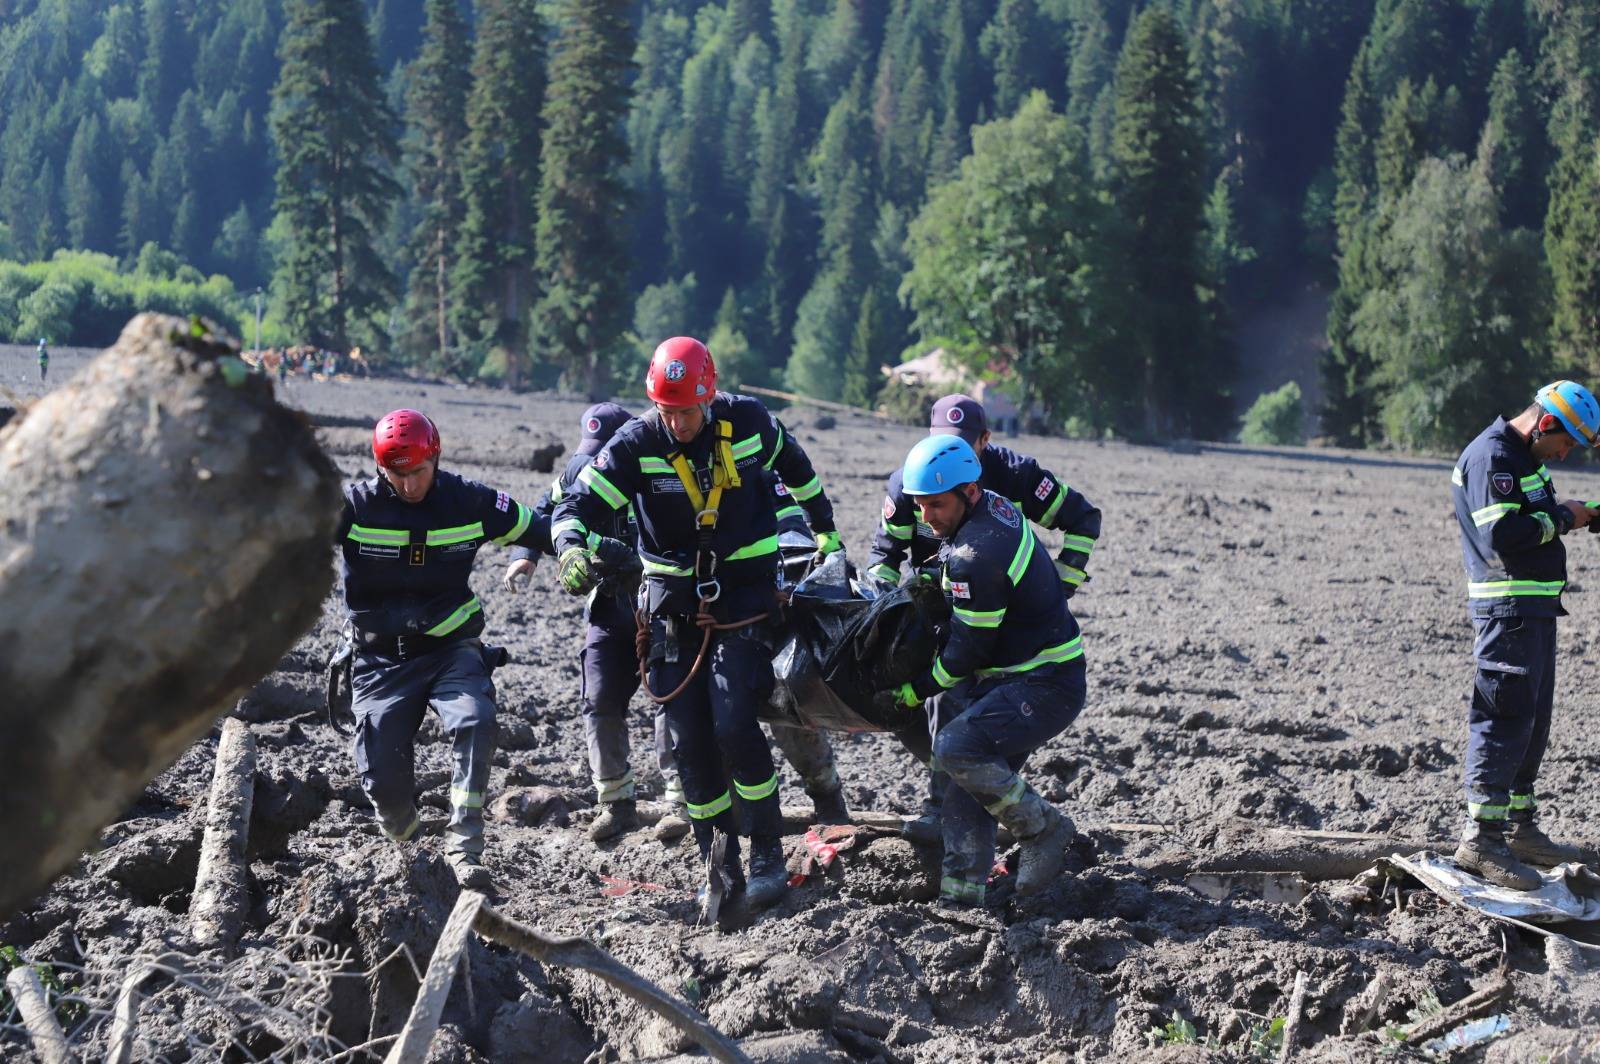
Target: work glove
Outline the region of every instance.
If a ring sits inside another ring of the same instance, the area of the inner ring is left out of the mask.
[[[844,545],[838,531],[817,532],[814,537],[815,544],[817,549],[812,559],[812,568],[820,566],[831,554],[844,552]]]
[[[593,544],[593,556],[599,568],[608,575],[620,573],[638,564],[634,550],[625,542],[611,537],[599,537]]]
[[[868,585],[877,596],[887,595],[898,588],[898,571],[890,568],[887,564],[881,564],[868,570],[865,577]]]
[[[1088,578],[1086,572],[1070,564],[1068,555],[1078,553],[1063,547],[1057,554],[1054,562],[1065,596],[1070,599]]]
[[[598,561],[594,552],[585,547],[576,546],[567,548],[560,556],[558,578],[562,587],[571,595],[586,595],[599,581],[599,575],[595,570]]]
[[[529,586],[531,579],[531,575],[536,565],[536,558],[530,557],[512,562],[505,571],[502,582],[505,589],[513,593],[525,591]]]
[[[908,708],[914,708],[920,706],[923,700],[915,693],[912,682],[906,682],[894,691],[896,705]]]

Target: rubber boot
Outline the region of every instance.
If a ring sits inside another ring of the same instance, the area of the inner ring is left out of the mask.
[[[663,843],[669,843],[681,838],[690,832],[691,826],[689,819],[685,815],[680,807],[674,807],[672,811],[660,818],[654,828],[654,838]]]
[[[489,870],[483,866],[478,855],[459,851],[447,853],[446,858],[461,888],[465,890],[482,891],[490,887],[492,880]]]
[[[851,823],[850,815],[841,788],[837,787],[808,792],[814,805],[813,820],[820,825],[847,825]]]
[[[752,911],[759,911],[767,908],[781,900],[788,888],[788,876],[781,836],[757,835],[750,838],[750,872],[746,888],[746,902]]]
[[[999,812],[996,819],[1008,828],[1021,847],[1016,878],[1016,892],[1020,897],[1040,893],[1054,883],[1059,876],[1065,863],[1066,850],[1077,834],[1072,820],[1044,800],[1029,786],[1016,803]]]
[[[1514,811],[1509,820],[1509,826],[1505,837],[1510,850],[1515,857],[1528,864],[1543,867],[1552,867],[1560,864],[1584,861],[1584,854],[1577,846],[1556,842],[1540,829],[1531,813],[1520,815]]]
[[[635,802],[632,798],[602,803],[600,813],[591,824],[588,832],[591,839],[596,842],[603,841],[632,830],[640,826]]]
[[[900,830],[901,836],[914,844],[926,846],[939,846],[942,841],[942,823],[940,813],[936,811],[925,811],[917,817],[903,821]]]
[[[1505,838],[1505,822],[1497,820],[1475,820],[1470,822],[1454,855],[1455,863],[1464,870],[1475,874],[1499,886],[1518,891],[1536,890],[1542,882],[1536,870],[1518,860],[1509,847]]]

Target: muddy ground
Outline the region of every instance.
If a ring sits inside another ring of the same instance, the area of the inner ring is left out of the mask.
[[[1378,1037],[1348,1032],[1369,1003],[1377,1027],[1461,998],[1510,964],[1516,1034],[1460,1059],[1544,1059],[1559,1046],[1593,1043],[1600,1001],[1583,974],[1548,967],[1541,939],[1446,909],[1422,892],[1371,902],[1322,883],[1300,904],[1267,903],[1244,891],[1218,902],[1155,870],[1153,855],[1224,854],[1249,825],[1389,833],[1420,841],[1456,832],[1470,646],[1445,461],[1373,454],[1144,447],[1024,437],[1002,441],[1034,455],[1103,508],[1106,523],[1088,587],[1073,601],[1088,649],[1090,701],[1078,722],[1034,756],[1027,775],[1086,830],[1069,875],[1041,898],[964,918],[933,908],[926,862],[898,838],[861,839],[836,875],[807,881],[781,907],[735,933],[691,926],[697,870],[692,841],[663,845],[644,832],[596,846],[582,830],[592,806],[578,707],[581,604],[559,592],[547,561],[525,595],[501,590],[502,550],[484,549],[475,579],[493,641],[510,647],[514,662],[496,673],[503,722],[491,797],[536,787],[541,823],[491,819],[489,861],[505,913],[551,932],[586,935],[701,1010],[762,1060],[1253,1059],[1251,1030],[1285,1014],[1296,972],[1309,976],[1302,1060],[1393,1059]],[[360,793],[347,745],[322,719],[322,667],[341,621],[332,597],[320,622],[242,704],[261,749],[251,853],[255,905],[244,946],[259,949],[310,932],[352,953],[352,970],[371,968],[402,944],[423,964],[457,892],[433,837],[403,851],[381,839]],[[111,971],[134,955],[181,947],[216,739],[214,733],[163,774],[72,874],[0,930],[0,939],[36,959]],[[475,943],[469,991],[455,990],[432,1059],[548,1062],[653,1059],[687,1050],[685,1038],[601,983]],[[442,427],[445,466],[532,501],[554,474],[529,468],[535,447],[573,439],[582,401],[421,382],[290,380],[281,394],[311,417],[346,475],[366,474],[371,421],[401,404],[425,409]],[[1556,717],[1541,787],[1547,825],[1556,834],[1600,842],[1592,784],[1600,742],[1585,692],[1600,689],[1591,587],[1600,587],[1600,539],[1569,539],[1572,617],[1562,625]],[[885,479],[919,431],[850,415],[823,429],[814,410],[783,415],[822,473],[852,556],[864,559]],[[853,808],[915,810],[921,779],[899,747],[879,735],[833,739]],[[417,986],[408,966],[391,962],[368,980],[346,979],[331,1005],[331,1033],[349,1046],[398,1029]],[[180,1004],[150,1022],[143,1053],[202,1060],[228,1027],[217,1011],[171,991]],[[443,815],[448,745],[431,720],[418,739],[425,803]],[[29,348],[0,348],[0,382],[18,399],[38,392]],[[1178,1013],[1220,1049],[1151,1047],[1146,1033]],[[643,700],[634,700],[634,769],[646,794],[659,789]],[[1600,474],[1557,470],[1562,494],[1600,498]],[[1122,822],[1174,825],[1172,833],[1134,841],[1099,828]],[[57,351],[51,380],[66,377],[85,355]],[[103,1052],[104,1028],[89,1024],[78,1038]],[[644,885],[611,897],[602,875]],[[784,803],[807,801],[786,768]],[[1364,990],[1382,973],[1391,988],[1374,1002]],[[250,1049],[263,1056],[281,1045],[259,1032]],[[28,1059],[13,1032],[0,1053]]]

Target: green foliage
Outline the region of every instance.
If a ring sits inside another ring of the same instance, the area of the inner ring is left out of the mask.
[[[1149,1028],[1145,1035],[1147,1047],[1152,1048],[1180,1045],[1198,1045],[1200,1041],[1195,1024],[1182,1016],[1178,1011],[1174,1010],[1168,1022],[1162,1026]]]
[[[53,1001],[56,1019],[67,1032],[88,1017],[89,1009],[85,1001],[68,998],[71,989],[63,983],[55,968],[47,964],[39,963],[32,966],[45,992],[47,1001]],[[14,946],[7,944],[0,947],[0,1015],[8,1015],[14,1010],[14,1003],[11,993],[3,986],[3,980],[11,971],[24,965],[26,961]]]
[[[1261,394],[1245,413],[1239,436],[1240,442],[1251,445],[1296,446],[1303,445],[1306,440],[1302,391],[1297,382],[1291,381],[1276,390]]]
[[[897,423],[925,428],[929,422],[933,404],[946,393],[942,388],[924,384],[912,384],[900,377],[893,377],[888,380],[878,393],[878,407]]]
[[[219,322],[236,335],[245,315],[243,303],[229,280],[220,276],[205,278],[152,245],[140,258],[141,265],[131,273],[120,271],[114,258],[98,253],[61,251],[47,262],[0,261],[0,335],[11,341],[31,343],[44,336],[55,344],[103,347],[113,343],[130,318],[145,309],[184,316],[197,314]]]
[[[1235,1045],[1228,1047],[1234,1049],[1248,1061],[1276,1061],[1280,1053],[1287,1021],[1284,1016],[1254,1022]],[[1215,1051],[1224,1049],[1224,1043],[1215,1035],[1203,1036],[1195,1024],[1175,1009],[1165,1025],[1148,1027],[1145,1037],[1147,1047],[1153,1049],[1169,1046],[1196,1045]]]

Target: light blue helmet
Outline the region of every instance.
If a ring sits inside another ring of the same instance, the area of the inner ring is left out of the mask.
[[[909,452],[902,469],[902,488],[907,495],[933,495],[952,490],[964,484],[978,482],[982,475],[982,467],[970,444],[957,435],[939,434],[921,439]]]
[[[1535,402],[1547,412],[1557,418],[1572,437],[1585,446],[1596,446],[1600,441],[1600,405],[1590,391],[1581,385],[1568,380],[1560,380],[1544,386],[1536,393]]]

